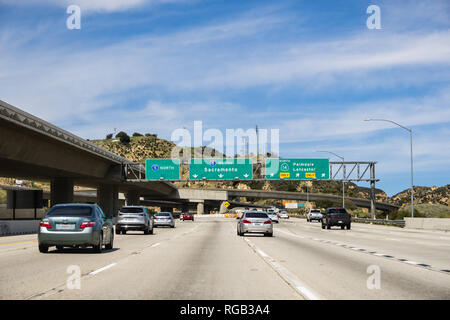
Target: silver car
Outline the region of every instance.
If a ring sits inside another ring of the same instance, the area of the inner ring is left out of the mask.
[[[308,222],[312,222],[313,220],[320,221],[322,220],[322,216],[323,216],[320,209],[310,209],[307,215],[307,220]]]
[[[245,211],[240,219],[237,224],[237,235],[242,236],[246,233],[258,233],[263,234],[266,236],[273,237],[273,224],[270,218],[267,213],[259,211]]]
[[[138,231],[142,231],[146,234],[153,234],[153,219],[149,215],[147,208],[143,206],[126,206],[121,208],[118,215],[118,219],[116,225],[116,234],[126,234],[127,231],[131,230]]]
[[[271,220],[276,223],[279,223],[279,217],[277,213],[272,209],[269,209],[266,211]]]
[[[171,228],[175,228],[175,222],[173,216],[171,212],[159,212],[154,215],[154,225],[155,227],[162,226],[170,226]]]
[[[289,219],[289,216],[287,212],[285,211],[281,211],[279,214],[279,218],[285,219]]]

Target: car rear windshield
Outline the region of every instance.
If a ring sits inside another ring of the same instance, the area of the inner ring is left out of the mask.
[[[328,213],[334,214],[335,213],[346,213],[348,212],[344,209],[343,208],[339,209],[329,209]]]
[[[156,216],[165,216],[170,217],[170,213],[166,213],[162,212],[161,213],[157,213]]]
[[[120,209],[120,212],[123,213],[140,213],[144,211],[144,209],[142,208],[134,207],[130,207],[128,208],[124,208]]]
[[[92,216],[92,209],[91,207],[83,206],[65,206],[63,207],[56,207],[51,209],[47,214],[47,216]]]
[[[319,210],[311,210],[311,213],[321,213],[321,211]]]
[[[260,212],[249,212],[245,214],[245,217],[248,218],[268,218],[268,215],[266,213]]]

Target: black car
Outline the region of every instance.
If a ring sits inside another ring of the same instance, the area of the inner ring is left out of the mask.
[[[348,230],[349,229],[351,228],[351,215],[347,212],[345,208],[328,208],[325,213],[322,217],[322,229],[325,229],[326,226],[328,230],[329,229],[333,226],[340,226],[343,230],[346,226]]]

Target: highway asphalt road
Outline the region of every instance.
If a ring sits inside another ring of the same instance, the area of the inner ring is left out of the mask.
[[[319,223],[309,223],[301,219],[283,220],[274,226],[274,238],[251,235],[240,237],[236,235],[236,220],[222,217],[202,216],[194,221],[176,221],[176,228],[157,228],[154,235],[144,235],[138,232],[130,232],[126,235],[115,235],[115,248],[100,254],[91,253],[90,249],[57,251],[54,247],[47,255],[38,252],[36,235],[28,235],[0,238],[0,299],[211,299],[446,299],[450,299],[450,233],[402,229],[394,227],[359,224],[354,223],[351,230],[336,228],[322,230]],[[74,271],[78,267],[81,273],[80,288],[73,288]]]

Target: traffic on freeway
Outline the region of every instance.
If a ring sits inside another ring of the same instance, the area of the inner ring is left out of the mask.
[[[293,318],[311,317],[392,316],[392,309],[401,312],[401,320],[423,309],[427,317],[439,315],[437,299],[448,313],[450,294],[450,0],[314,0],[0,0],[0,310],[5,317],[19,317],[24,309],[36,315],[66,317],[70,315],[110,317],[153,317],[162,312],[164,319]],[[53,308],[57,300],[62,310]]]
[[[26,235],[0,238],[0,299],[9,299],[189,299],[285,300],[324,299],[450,299],[450,293],[450,243],[450,236],[444,232],[412,231],[390,226],[354,224],[351,230],[338,228],[322,229],[320,225],[307,223],[305,219],[293,218],[280,220],[280,224],[273,224],[264,211],[246,211],[238,221],[218,215],[197,215],[195,222],[179,221],[176,228],[158,228],[153,235],[145,235],[140,231],[130,230],[126,233],[116,234],[112,247],[107,240],[102,250],[98,250],[98,242],[93,241],[94,253],[84,247],[85,243],[74,237],[74,233],[82,234],[102,224],[97,219],[94,227],[87,211],[97,208],[77,206],[75,211],[58,205],[41,221],[50,221],[41,227],[39,235]],[[42,238],[43,230],[53,228],[57,238]],[[44,242],[46,246],[55,245],[44,254],[39,251]],[[67,231],[84,223],[88,225],[83,230]],[[81,277],[72,283],[67,279],[77,274]]]

